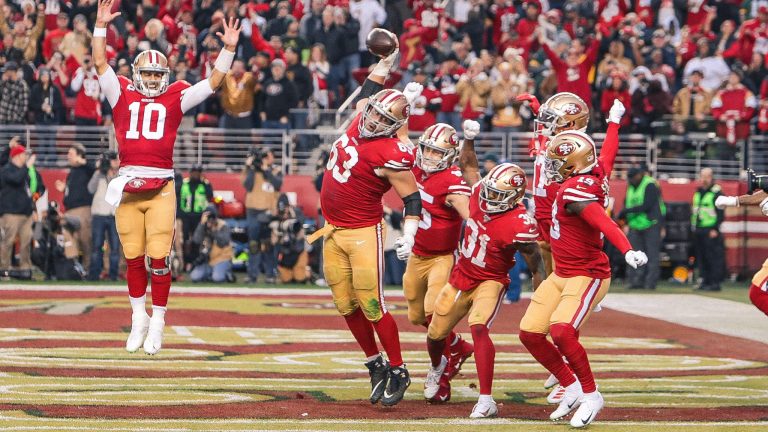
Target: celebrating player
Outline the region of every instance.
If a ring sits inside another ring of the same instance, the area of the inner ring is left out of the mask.
[[[92,57],[98,73],[100,86],[113,110],[115,134],[119,147],[120,167],[119,176],[110,183],[106,198],[113,205],[119,205],[115,213],[117,229],[127,263],[126,276],[132,310],[132,325],[125,349],[134,353],[142,344],[146,354],[155,354],[161,349],[167,301],[171,282],[168,258],[172,245],[175,218],[176,200],[173,182],[173,148],[182,115],[210,96],[222,82],[233,60],[240,31],[238,20],[223,23],[223,32],[216,33],[224,44],[210,77],[192,86],[184,81],[169,82],[170,72],[166,57],[157,50],[142,51],[133,62],[133,81],[123,77],[118,77],[106,61],[106,36],[108,24],[121,13],[111,13],[114,0],[99,0],[92,45]],[[144,257],[148,255],[152,286],[152,318],[146,312],[147,273]]]
[[[768,315],[768,259],[766,259],[761,268],[752,278],[749,293],[750,300],[759,310]],[[715,206],[721,209],[728,207],[737,207],[743,205],[760,206],[762,213],[768,217],[768,193],[762,190],[758,190],[753,193],[739,196],[719,196],[715,202]]]
[[[309,238],[310,242],[324,235],[325,241],[323,252],[325,277],[331,289],[335,305],[366,356],[372,387],[370,401],[375,404],[380,400],[385,407],[398,404],[410,384],[409,374],[402,359],[397,325],[385,306],[383,297],[384,251],[385,226],[382,221],[383,212],[382,197],[392,186],[405,203],[405,218],[402,237],[396,241],[397,257],[405,261],[411,253],[422,210],[417,186],[411,170],[416,152],[407,137],[407,124],[410,102],[421,94],[421,84],[409,83],[404,93],[391,89],[381,89],[397,55],[397,51],[379,61],[362,86],[358,109],[362,108],[345,133],[332,146],[320,194],[321,208],[327,224]],[[385,360],[379,352],[374,336],[375,330],[390,360]]]
[[[524,195],[527,183],[525,173],[520,167],[508,163],[500,164],[489,172],[484,179],[480,179],[473,141],[479,132],[479,123],[467,119],[464,124],[465,141],[461,156],[461,165],[466,181],[473,186],[469,202],[469,213],[460,250],[458,261],[451,274],[448,282],[440,291],[435,302],[433,316],[428,329],[428,349],[432,365],[425,386],[425,395],[435,383],[446,363],[443,356],[448,336],[459,320],[467,316],[472,333],[480,391],[479,399],[470,415],[471,419],[497,416],[497,407],[492,395],[495,349],[488,332],[498,311],[510,280],[508,273],[515,263],[514,255],[519,249],[533,273],[534,288],[538,286],[544,276],[543,263],[536,240],[538,236],[536,224],[520,203]]]
[[[545,174],[549,180],[561,183],[552,211],[552,226],[550,232],[552,251],[556,265],[554,270],[534,294],[520,325],[520,340],[537,361],[552,373],[566,389],[558,407],[549,417],[554,420],[560,419],[578,407],[570,422],[573,427],[584,427],[592,422],[604,404],[602,396],[597,390],[586,353],[578,338],[578,330],[587,321],[593,309],[604,297],[610,286],[610,265],[607,257],[602,251],[603,235],[625,255],[626,262],[634,268],[646,264],[647,258],[642,251],[634,251],[621,229],[606,215],[607,181],[612,170],[612,161],[605,161],[602,156],[598,159],[595,143],[588,135],[580,131],[566,131],[555,136],[548,146],[545,162]],[[609,121],[618,124],[622,115],[613,109]],[[549,332],[555,344],[545,338]],[[567,365],[563,359],[563,354],[568,361]]]
[[[459,241],[462,221],[469,217],[469,197],[471,190],[463,178],[460,170],[452,165],[458,155],[459,143],[455,128],[443,123],[438,123],[427,128],[418,141],[415,166],[412,170],[417,182],[422,202],[422,216],[416,236],[412,254],[409,259],[403,279],[403,287],[408,306],[409,319],[413,324],[428,327],[433,315],[435,298],[447,281],[454,264],[454,252]],[[450,399],[450,381],[459,371],[464,361],[471,356],[474,347],[452,331],[447,338],[451,342],[447,345],[442,366],[429,375],[425,384],[425,399],[435,402],[444,402]],[[444,373],[443,386],[439,384]]]
[[[534,216],[537,222],[540,236],[539,243],[544,261],[547,277],[557,265],[552,258],[550,243],[550,231],[552,224],[552,214],[553,204],[561,185],[547,178],[544,173],[547,148],[550,141],[556,134],[570,130],[586,131],[589,119],[589,107],[582,99],[573,93],[562,92],[551,96],[541,107],[535,96],[528,94],[518,95],[517,100],[528,101],[536,117],[533,137],[530,144],[530,152],[534,157],[534,182],[533,191],[535,212]],[[616,99],[609,113],[609,125],[600,155],[603,166],[610,173],[618,152],[618,134],[620,121],[626,108]],[[553,388],[547,396],[547,402],[555,404],[560,403],[565,391],[554,375],[550,375],[543,386],[547,389]]]

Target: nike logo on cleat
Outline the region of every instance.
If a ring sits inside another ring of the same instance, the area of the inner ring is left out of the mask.
[[[592,416],[592,412],[590,412],[586,419],[582,418],[581,421],[585,425],[589,423]]]
[[[385,389],[384,396],[384,398],[387,399],[391,398],[394,395],[389,394]]]
[[[371,392],[371,396],[376,392],[379,387],[383,382],[383,381],[384,380],[380,381],[376,384]]]
[[[568,404],[568,408],[571,409],[577,402],[577,400],[573,401],[572,403]]]

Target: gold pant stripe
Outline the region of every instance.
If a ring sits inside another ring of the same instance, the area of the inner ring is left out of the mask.
[[[582,297],[581,305],[571,322],[571,324],[574,328],[578,329],[587,313],[592,310],[594,301],[602,281],[601,279],[593,279]]]

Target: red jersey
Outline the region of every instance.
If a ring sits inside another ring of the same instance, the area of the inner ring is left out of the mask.
[[[600,231],[582,219],[579,215],[568,213],[565,208],[568,203],[595,201],[602,205],[606,203],[608,193],[606,189],[607,181],[606,172],[599,162],[598,165],[591,173],[578,175],[568,178],[562,183],[553,207],[552,220],[552,227],[550,231],[552,253],[556,264],[555,273],[561,277],[585,276],[602,279],[609,278],[611,274],[609,261],[607,256],[603,251],[603,237]]]
[[[113,117],[116,139],[119,145],[120,166],[142,166],[169,169],[173,168],[173,150],[179,126],[183,116],[181,104],[182,95],[191,85],[185,81],[177,81],[169,85],[167,91],[156,97],[150,98],[137,91],[129,78],[117,76],[120,86],[119,98],[113,109]]]
[[[501,41],[502,35],[508,33],[515,28],[515,25],[519,17],[516,8],[511,3],[509,4],[500,5],[496,4],[491,6],[494,18],[493,21],[493,30],[492,39],[495,46],[498,46]],[[503,53],[503,50],[498,51]]]
[[[449,280],[450,284],[461,291],[473,290],[482,282],[492,280],[507,286],[510,282],[508,272],[515,265],[516,242],[535,242],[539,236],[536,221],[526,213],[525,208],[521,204],[507,211],[496,214],[488,214],[481,210],[479,198],[481,188],[478,183],[473,189],[469,205],[470,217],[466,222],[463,240],[461,244],[458,262],[454,267]]]
[[[594,40],[585,53],[585,59],[572,68],[544,43],[543,47],[544,51],[552,63],[553,68],[557,76],[557,92],[571,92],[582,98],[587,105],[591,107],[592,97],[591,86],[589,82],[589,73],[593,66],[596,60],[599,48],[599,42]]]
[[[97,74],[95,68],[85,69],[81,68],[76,72],[76,76],[82,75],[81,85],[77,93],[74,113],[75,117],[94,120],[100,123],[101,113],[101,90]]]
[[[401,142],[397,137],[368,139],[359,137],[358,125],[362,120],[362,114],[358,114],[345,133],[332,146],[320,193],[321,208],[323,215],[331,225],[347,228],[361,228],[378,224],[383,216],[382,197],[392,187],[387,179],[377,176],[376,170],[383,167],[398,170],[411,170],[415,161],[415,149],[412,144]]]
[[[558,183],[549,181],[544,173],[544,165],[547,147],[549,141],[548,137],[541,135],[539,138],[539,145],[534,162],[533,187],[533,193],[535,210],[534,215],[536,219],[551,219],[552,209],[553,204],[560,186]]]
[[[455,209],[448,206],[446,199],[449,194],[471,195],[471,189],[464,180],[460,170],[453,167],[428,175],[418,167],[413,167],[413,172],[417,182],[422,201],[422,215],[413,248],[413,253],[420,256],[434,256],[450,254],[456,249],[459,241],[463,219]]]
[[[420,96],[416,98],[413,105],[411,105],[411,112],[408,120],[409,130],[416,132],[421,132],[425,130],[436,123],[436,108],[440,106],[442,101],[440,92],[432,86],[428,84],[423,90]]]
[[[444,9],[421,5],[414,12],[414,17],[420,24],[426,30],[423,35],[423,41],[424,45],[429,45],[438,39],[438,31],[441,19],[445,18],[445,13]]]

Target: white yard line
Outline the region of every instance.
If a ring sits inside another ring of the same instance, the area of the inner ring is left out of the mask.
[[[761,312],[751,305],[732,301],[691,294],[640,294],[618,293],[608,295],[601,305],[605,307],[627,313],[661,320],[725,335],[739,337],[768,344],[768,318]]]

